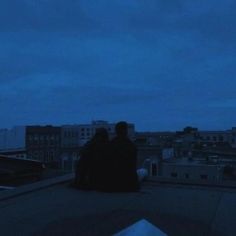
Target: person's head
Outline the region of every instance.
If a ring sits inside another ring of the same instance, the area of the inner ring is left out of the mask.
[[[115,127],[116,133],[117,136],[122,137],[126,137],[128,134],[128,124],[124,121],[120,121],[122,122],[118,122]]]
[[[100,141],[105,142],[109,140],[109,136],[107,130],[104,128],[98,128],[97,130],[96,128],[96,132],[94,138],[95,139],[97,140],[95,141]]]

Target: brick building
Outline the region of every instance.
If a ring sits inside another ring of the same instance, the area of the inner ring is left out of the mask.
[[[59,160],[61,151],[61,127],[52,126],[48,125],[49,126],[27,126],[26,129],[26,146],[27,154],[28,158],[35,160],[38,160],[46,163],[55,162]]]

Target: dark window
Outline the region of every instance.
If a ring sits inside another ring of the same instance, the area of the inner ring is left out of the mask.
[[[186,180],[187,179],[189,178],[189,174],[187,172],[185,175]]]
[[[171,177],[177,177],[177,173],[176,172],[172,172],[171,175]]]
[[[219,141],[221,142],[225,141],[224,140],[223,136],[219,136]]]
[[[200,175],[201,179],[207,180],[208,179],[208,175],[203,174],[205,175]]]
[[[157,164],[156,163],[152,163],[151,169],[152,171],[152,176],[156,176],[157,174]]]

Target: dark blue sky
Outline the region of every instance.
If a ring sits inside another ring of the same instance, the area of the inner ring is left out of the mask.
[[[147,0],[36,0],[1,0],[0,5],[0,127],[10,127],[14,125],[35,124],[50,124],[89,123],[93,119],[102,119],[110,121],[127,120],[135,123],[138,130],[178,130],[189,124],[203,129],[227,129],[236,125],[236,0],[230,0]]]

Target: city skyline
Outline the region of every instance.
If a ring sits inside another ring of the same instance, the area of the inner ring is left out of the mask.
[[[94,124],[94,122],[102,122],[103,124],[100,123],[100,125],[114,125],[121,121],[110,122],[112,121],[102,120],[93,120],[89,122],[79,123],[72,123],[62,124],[44,123],[40,123],[36,124],[36,123],[21,125],[15,125],[8,127],[0,127],[0,131],[5,131],[3,130],[10,131],[14,131],[14,129],[19,129],[29,127],[45,127],[49,126],[54,127],[68,127],[91,126],[91,128]],[[225,132],[235,130],[236,128],[235,126],[228,127],[224,129],[202,129],[198,127],[195,126],[195,127],[188,125],[186,125],[182,127],[180,127],[180,129],[173,130],[169,129],[155,129],[145,130],[138,129],[136,124],[131,121],[127,123],[130,124],[134,125],[135,131],[143,133],[148,132],[152,133],[153,132],[173,132],[171,133],[177,132],[181,132],[188,128],[196,130],[201,132],[222,132],[220,131]]]
[[[15,125],[46,124],[57,125],[79,123],[89,123],[93,120],[106,120],[113,122],[124,120],[135,124],[137,131],[168,131],[181,130],[188,125],[204,130],[225,130],[235,126],[236,102],[235,90],[236,32],[235,0],[218,1],[198,1],[176,0],[167,2],[163,0],[152,0],[145,2],[138,0],[115,1],[101,0],[97,1],[75,0],[68,3],[62,0],[53,1],[3,0],[0,4],[0,46],[1,50],[0,85],[0,127],[10,128]]]

